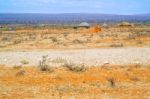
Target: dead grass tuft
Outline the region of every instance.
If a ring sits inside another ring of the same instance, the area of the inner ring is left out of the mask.
[[[78,72],[82,72],[86,70],[85,66],[83,65],[85,64],[75,64],[72,62],[67,62],[63,65],[66,67],[70,70],[73,71]]]
[[[115,79],[111,77],[109,78],[107,78],[107,80],[109,83],[111,87],[115,87],[116,86]]]
[[[16,76],[24,76],[26,72],[24,70],[20,70],[20,71],[16,73]]]
[[[47,57],[49,56],[45,55],[47,56],[42,56],[42,60],[39,62],[39,66],[37,67],[39,67],[41,71],[49,71],[50,69],[50,67],[47,63]]]
[[[21,63],[25,65],[25,64],[29,64],[29,61],[25,60],[22,60]]]

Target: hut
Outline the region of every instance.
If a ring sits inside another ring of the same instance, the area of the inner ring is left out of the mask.
[[[81,23],[77,26],[73,27],[76,29],[77,28],[86,28],[86,29],[90,28],[90,24],[86,22],[83,22]]]
[[[109,26],[105,23],[103,23],[102,27],[107,27]]]
[[[119,24],[119,27],[126,27],[124,28],[134,27],[134,24],[127,22],[123,22]]]

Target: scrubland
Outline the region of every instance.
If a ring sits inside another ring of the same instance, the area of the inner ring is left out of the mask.
[[[75,29],[71,27],[57,27],[49,28],[51,27],[39,28],[22,28],[10,31],[3,31],[1,32],[0,43],[0,50],[34,50],[61,49],[77,49],[92,48],[96,48],[123,47],[145,47],[150,46],[150,30],[149,26],[144,26],[146,27],[133,27],[135,28],[130,27],[126,28],[114,27],[102,28],[101,31],[94,33],[96,32],[92,29],[94,28],[87,29],[83,28]]]
[[[35,67],[23,67],[25,66],[17,67],[12,67],[0,66],[0,98],[3,99],[58,99],[130,99],[149,99],[150,95],[150,68],[149,66],[131,65],[126,66],[124,65],[112,65],[106,64],[108,65],[104,65],[101,67],[86,67],[84,71],[75,71],[71,70],[66,67],[54,67],[47,71],[41,71],[39,68]]]
[[[30,26],[26,27],[18,27],[13,30],[4,30],[0,31],[0,99],[150,99],[150,54],[149,50],[150,44],[150,26],[138,26],[125,28],[115,27],[102,27],[100,32],[95,32],[92,28],[88,29],[82,28],[78,29],[74,29],[73,27],[35,27]]]

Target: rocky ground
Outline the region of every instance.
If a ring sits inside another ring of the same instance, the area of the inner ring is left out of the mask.
[[[55,66],[58,66],[68,61],[72,62],[76,64],[84,64],[87,66],[99,66],[105,64],[132,64],[132,63],[136,64],[140,64],[144,65],[150,64],[150,48],[143,48],[135,47],[133,48],[117,48],[91,49],[70,50],[57,50],[39,51],[32,51],[26,52],[16,51],[12,52],[6,51],[0,52],[0,64],[7,65],[11,65],[11,66],[15,65],[24,64],[31,66],[37,66],[43,55],[48,55],[49,64],[51,64]]]
[[[36,51],[35,50],[29,51],[1,51],[0,54],[0,99],[149,99],[150,97],[150,87],[149,89],[150,83],[150,48],[148,47],[129,47],[127,48],[111,48],[89,49],[58,50],[50,49],[52,50]],[[40,60],[42,60],[42,56],[48,55],[47,59],[48,65],[51,66],[48,71],[41,71],[39,64]],[[63,64],[70,62],[70,66],[78,66],[74,68],[67,67]],[[79,64],[83,64],[83,62],[85,67],[81,68]]]

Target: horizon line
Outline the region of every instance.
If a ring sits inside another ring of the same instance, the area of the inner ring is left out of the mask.
[[[129,14],[124,14],[110,13],[95,13],[81,12],[76,13],[72,12],[74,13],[69,12],[59,13],[44,13],[30,12],[22,12],[24,13],[20,12],[5,12],[7,13],[3,12],[0,12],[0,14],[97,14],[110,15],[145,15],[150,14],[150,13],[143,13]]]

